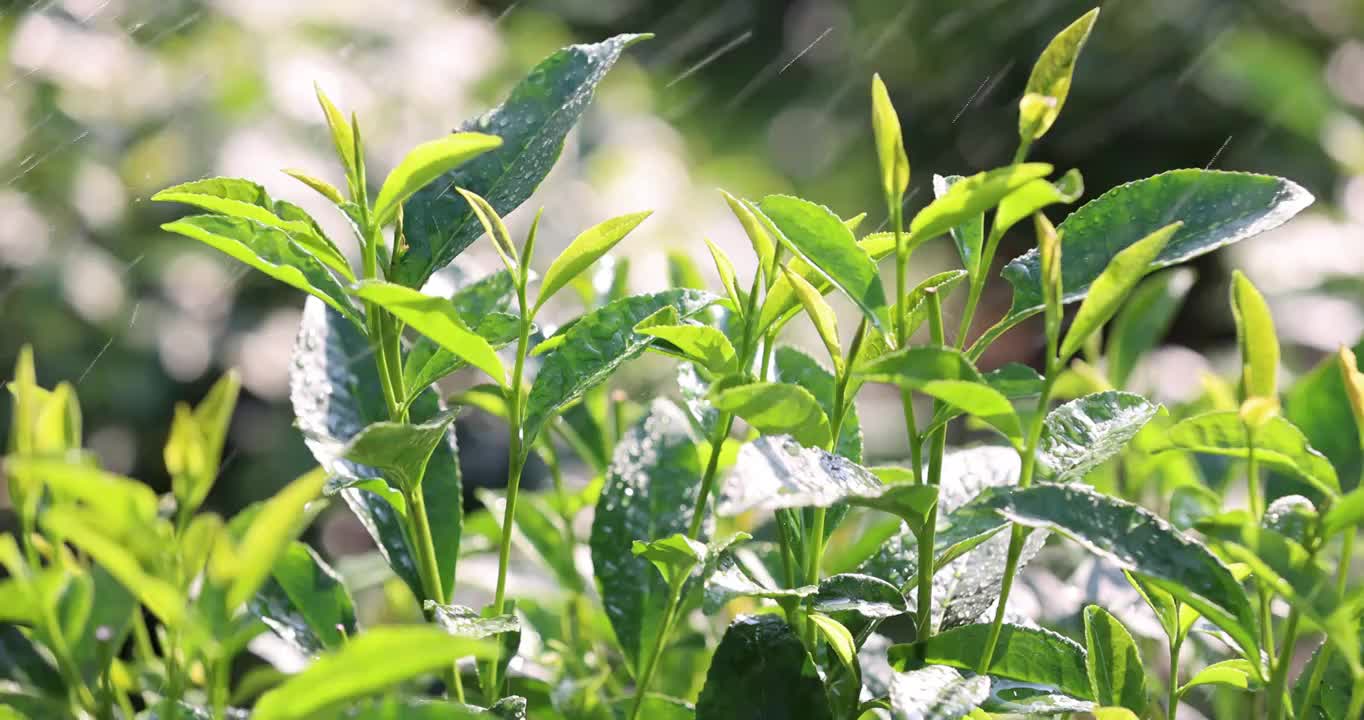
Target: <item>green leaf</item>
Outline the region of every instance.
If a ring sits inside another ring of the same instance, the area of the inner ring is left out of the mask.
[[[777,588],[760,562],[750,554],[745,558],[730,547],[722,551],[712,554],[702,572],[705,579],[702,609],[708,615],[719,613],[727,603],[736,598],[797,599],[810,597],[818,591],[817,587],[809,585],[792,588]]]
[[[1045,177],[1052,172],[1054,166],[1044,163],[1024,163],[983,172],[960,179],[948,186],[945,192],[917,213],[910,224],[911,246],[943,234],[994,207],[1015,190],[1034,180]]]
[[[1063,284],[1066,303],[1084,298],[1093,282],[1117,253],[1175,220],[1185,223],[1156,258],[1152,269],[1171,266],[1277,227],[1311,204],[1313,197],[1296,183],[1271,176],[1208,170],[1187,169],[1167,172],[1113,188],[1072,213],[1058,228],[1063,239]],[[1009,327],[1042,310],[1039,255],[1035,249],[1007,264],[1002,274],[1013,288],[1014,298],[1006,323]]]
[[[990,694],[990,678],[986,676],[976,676],[966,680],[955,668],[939,665],[930,665],[914,671],[894,673],[888,693],[894,720],[955,720],[966,717],[987,700]]]
[[[685,252],[678,250],[668,250],[667,257],[669,283],[674,287],[696,289],[705,289],[706,283],[693,259]]]
[[[468,607],[456,605],[442,605],[429,600],[424,603],[424,609],[431,613],[435,623],[452,636],[475,639],[482,639],[508,633],[520,633],[523,629],[520,621],[515,614],[509,614],[487,617]]]
[[[1237,510],[1219,514],[1199,521],[1195,526],[1216,543],[1221,553],[1231,561],[1245,564],[1260,583],[1282,596],[1309,619],[1322,625],[1330,611],[1318,600],[1326,600],[1326,593],[1317,593],[1327,585],[1328,572],[1301,544],[1255,522],[1248,512]]]
[[[319,85],[314,83],[315,94],[322,109],[333,140],[338,157],[341,161],[347,173],[348,178],[353,184],[357,176],[356,140],[351,126],[346,120],[343,114],[324,93]],[[352,193],[357,189],[352,184]]]
[[[1222,685],[1243,690],[1258,689],[1261,685],[1255,673],[1254,667],[1244,659],[1230,659],[1211,664],[1198,671],[1189,681],[1179,688],[1178,693],[1181,697],[1191,689],[1199,686],[1212,685]]]
[[[950,232],[967,276],[974,277],[979,271],[984,242],[984,214],[980,213],[951,228]],[[939,198],[948,192],[952,185],[964,179],[964,176],[957,175],[945,176],[934,174],[933,179],[934,198]],[[1047,184],[1045,180],[1032,181]]]
[[[358,631],[354,606],[350,594],[337,573],[306,543],[292,542],[275,563],[270,578],[249,602],[248,611],[257,616],[278,635],[306,655],[315,655],[325,650],[340,649],[349,638],[355,637]]]
[[[905,304],[906,310],[905,329],[906,335],[912,334],[928,319],[930,302],[929,295],[936,293],[940,299],[945,299],[960,282],[968,278],[967,272],[962,270],[949,270],[931,276],[923,280],[907,295]]]
[[[283,169],[282,172],[298,181],[313,190],[338,206],[344,204],[346,201],[337,188],[329,183],[306,172],[298,169]]]
[[[1139,358],[1163,340],[1197,275],[1193,270],[1181,268],[1158,273],[1145,279],[1134,289],[1109,326],[1106,354],[1109,378],[1115,387],[1122,388],[1126,386]]]
[[[409,394],[409,401],[428,389],[432,384],[469,365],[464,359],[447,350],[426,336],[421,336],[413,345],[404,361],[404,384]],[[518,339],[520,331],[520,317],[502,312],[489,312],[477,318],[472,327],[473,331],[484,338],[495,351]],[[460,312],[461,317],[469,317],[468,313]]]
[[[313,517],[304,511],[307,504],[319,496],[329,475],[319,467],[294,480],[265,502],[246,530],[239,544],[237,568],[226,597],[228,609],[233,609],[250,599],[270,575],[275,564]]]
[[[404,205],[405,230],[409,248],[398,257],[394,281],[410,287],[421,287],[432,273],[450,262],[484,232],[468,205],[450,192],[450,188],[461,187],[484,196],[499,215],[507,215],[529,197],[551,169],[560,154],[566,136],[591,100],[596,86],[616,62],[623,50],[648,35],[619,35],[598,44],[567,46],[544,59],[515,87],[502,105],[462,125],[460,131],[475,131],[501,137],[502,145],[447,173],[415,193]]]
[[[211,215],[189,216],[163,225],[162,229],[198,240],[278,280],[321,299],[356,324],[363,325],[359,315],[339,283],[317,259],[296,242],[289,233],[248,219]]]
[[[358,330],[320,302],[312,298],[305,304],[290,366],[290,398],[298,426],[312,455],[332,475],[370,479],[340,492],[397,575],[408,584],[416,598],[423,595],[414,552],[407,539],[405,503],[401,495],[382,480],[380,470],[344,459],[345,444],[369,424],[390,419],[377,374],[375,359],[367,339]],[[453,587],[463,519],[463,490],[454,432],[450,432],[429,460],[421,490],[426,505],[441,575],[447,595]],[[416,423],[426,422],[444,410],[438,394],[426,388],[410,404],[410,420]]]
[[[563,338],[561,346],[545,358],[528,396],[523,431],[527,443],[531,442],[556,413],[610,376],[621,365],[644,352],[655,338],[634,332],[633,328],[644,319],[666,307],[674,308],[680,320],[689,318],[715,302],[715,296],[700,291],[677,289],[654,294],[627,297],[590,312],[556,335]]]
[[[1145,671],[1136,643],[1125,627],[1109,612],[1095,605],[1089,605],[1083,610],[1086,646],[1086,667],[1092,690],[1092,698],[1101,705],[1125,707],[1137,713],[1144,712],[1148,703]]]
[[[1033,180],[1019,187],[1001,200],[992,222],[991,237],[1002,238],[1006,231],[1046,207],[1060,203],[1071,204],[1083,194],[1084,188],[1083,178],[1077,169],[1071,169],[1055,182],[1044,179]]]
[[[1302,430],[1311,445],[1328,458],[1341,478],[1358,478],[1364,470],[1364,443],[1359,436],[1364,429],[1364,419],[1357,420],[1351,407],[1350,392],[1342,375],[1339,357],[1327,356],[1312,369],[1295,380],[1285,394],[1283,411],[1286,418]],[[1351,350],[1356,354],[1364,353],[1364,339]],[[1344,484],[1348,489],[1352,484],[1347,480]]]
[[[617,447],[596,507],[589,543],[596,577],[602,596],[611,600],[603,607],[630,669],[638,675],[639,665],[662,631],[664,605],[668,602],[668,586],[649,562],[630,553],[635,539],[664,537],[687,531],[695,505],[704,462],[689,422],[673,403],[656,399],[644,419],[626,432]]]
[[[1309,445],[1303,433],[1284,418],[1275,416],[1254,430],[1255,455],[1258,461],[1278,469],[1298,475],[1329,496],[1338,496],[1340,487],[1336,472],[1327,459]],[[1245,458],[1249,453],[1249,444],[1244,423],[1236,410],[1207,413],[1180,421],[1168,430],[1166,444],[1157,444],[1152,451],[1179,449],[1200,453]]]
[[[50,696],[64,698],[67,692],[64,682],[59,672],[28,636],[16,626],[8,624],[0,624],[0,678],[11,681],[21,688]],[[7,706],[12,699],[0,693],[0,702]],[[58,715],[34,716],[35,720],[39,717],[62,717]],[[63,710],[70,710],[63,703]]]
[[[1118,252],[1094,281],[1073,320],[1060,350],[1060,359],[1064,362],[1078,351],[1092,334],[1096,333],[1115,315],[1171,238],[1183,223],[1175,222],[1158,230]]]
[[[731,260],[723,249],[707,239],[705,241],[712,258],[715,268],[728,297],[734,306],[736,313],[742,315],[745,309],[744,294],[738,285],[736,272]]]
[[[443,348],[481,370],[503,387],[507,386],[507,372],[490,343],[465,325],[453,303],[442,298],[425,295],[416,290],[391,283],[372,281],[360,286],[356,291],[359,297],[382,307],[419,332],[429,337]]]
[[[676,533],[664,538],[645,542],[637,540],[632,543],[632,553],[636,556],[649,560],[658,570],[662,577],[670,584],[677,582],[691,574],[692,570],[706,560],[706,546],[682,533]]]
[[[309,718],[353,700],[381,691],[397,683],[447,668],[458,658],[472,656],[488,659],[495,651],[494,645],[484,641],[453,637],[440,628],[428,626],[390,626],[370,629],[350,641],[340,650],[322,656],[304,670],[262,696],[255,706],[252,716],[255,720],[288,720]]]
[[[857,669],[857,651],[856,644],[849,630],[836,620],[826,615],[817,612],[806,615],[829,644],[831,649],[843,665],[850,669]]]
[[[503,142],[500,137],[473,132],[457,132],[442,138],[423,143],[412,149],[386,177],[373,206],[373,222],[378,228],[387,225],[394,218],[399,207],[412,195],[444,174],[484,153],[498,148]]]
[[[1099,14],[1099,8],[1095,8],[1078,19],[1052,39],[1033,67],[1023,96],[1020,102],[1019,132],[1024,145],[1028,144],[1045,135],[1059,115],[1068,95],[1077,59]]]
[[[761,269],[771,277],[775,276],[776,270],[774,263],[776,244],[764,225],[744,201],[740,200],[729,193],[722,190],[720,191],[731,211],[739,221],[747,236],[759,261]],[[716,249],[712,247],[712,254],[716,254]]]
[[[1139,506],[1101,494],[1084,486],[1043,484],[1025,488],[993,489],[976,501],[980,506],[992,508],[1016,524],[1059,532],[1124,569],[1137,574],[1197,610],[1232,637],[1246,654],[1258,658],[1257,628],[1259,623],[1238,580],[1206,547],[1174,529],[1167,522]]]
[[[919,346],[899,350],[882,356],[856,370],[856,374],[867,380],[892,383],[909,390],[915,390],[939,399],[969,414],[974,415],[997,429],[1013,442],[1020,445],[1022,437],[1021,425],[1011,403],[1003,394],[988,385],[963,352],[946,347]]]
[[[827,507],[853,496],[877,496],[883,488],[881,482],[869,471],[844,458],[829,453],[819,448],[804,447],[788,436],[766,435],[741,447],[733,466],[723,483],[716,510],[717,516],[728,517],[754,510],[766,511],[805,507]]]
[[[908,610],[904,596],[898,588],[879,578],[855,573],[844,573],[827,577],[820,581],[817,591],[806,600],[812,610],[829,616],[846,627],[860,646],[880,620],[905,614]]]
[[[804,388],[814,396],[827,416],[832,417],[834,411],[835,379],[832,373],[813,358],[796,348],[788,346],[779,346],[773,356],[776,379],[783,383],[794,384]],[[835,441],[836,453],[854,462],[861,462],[863,458],[863,440],[860,422],[855,404],[847,403],[839,438]]]
[[[354,280],[353,272],[345,256],[302,209],[287,202],[273,200],[262,186],[249,180],[222,177],[203,179],[171,187],[157,193],[150,198],[155,201],[178,202],[194,206],[216,214],[253,221],[262,225],[282,230],[300,246],[347,280]]]
[[[1268,398],[1277,403],[1278,394],[1277,383],[1279,360],[1279,344],[1273,320],[1264,298],[1243,273],[1233,271],[1231,301],[1237,329],[1238,344],[1241,352],[1242,366],[1241,390],[1244,398]]]
[[[910,165],[904,147],[900,123],[885,86],[879,75],[875,74],[872,81],[872,125],[882,179],[882,189],[889,202],[897,203],[906,191],[910,178]]]
[[[715,652],[696,706],[696,720],[752,720],[756,718],[802,718],[806,720],[832,720],[833,716],[826,693],[815,666],[799,637],[782,618],[772,615],[740,616],[730,625]]]
[[[40,518],[44,530],[77,546],[107,570],[123,586],[135,594],[140,602],[169,627],[178,627],[185,617],[187,601],[175,586],[145,569],[129,548],[103,533],[101,521],[105,515],[60,506],[47,509]]]
[[[649,211],[619,216],[603,222],[579,234],[553,262],[543,277],[540,293],[531,312],[535,314],[546,301],[609,250],[653,213]]]
[[[736,414],[764,435],[790,435],[794,440],[807,447],[820,448],[829,446],[831,439],[829,421],[818,401],[809,391],[797,385],[771,382],[759,382],[713,390],[709,397],[712,404],[721,411]]]
[[[1062,405],[1051,411],[1045,419],[1038,457],[1039,468],[1054,482],[1066,483],[1083,481],[1090,472],[1122,451],[1159,409],[1138,395],[1115,391],[1106,391],[1085,396]]]
[[[1071,696],[1088,699],[1092,698],[1086,670],[1086,654],[1084,648],[1061,635],[1039,628],[1032,628],[1006,623],[1002,627],[997,646],[988,669],[988,675],[1019,681],[1053,686]],[[943,665],[965,670],[974,670],[981,657],[991,629],[990,624],[974,624],[946,630],[924,641],[890,646],[887,657],[890,664],[897,670],[916,669],[931,665]]]
[[[709,326],[699,325],[640,325],[635,328],[636,332],[665,340],[673,346],[689,359],[714,373],[725,374],[737,372],[738,364],[735,350],[727,337],[721,331]]]
[[[45,486],[55,495],[67,503],[78,501],[107,519],[100,526],[106,534],[119,537],[144,533],[156,523],[158,502],[155,492],[145,483],[101,470],[92,464],[17,456],[6,457],[6,472],[40,478]]]
[[[858,245],[854,237],[837,216],[827,208],[792,196],[772,195],[764,198],[759,205],[762,212],[778,230],[779,240],[804,261],[815,268],[852,300],[873,325],[883,332],[889,331],[889,317],[885,295],[876,265],[871,256]]]
[[[833,310],[825,300],[819,290],[798,275],[783,268],[783,272],[791,285],[825,346],[831,360],[841,373],[843,358],[838,334],[837,319]]]
[[[1356,488],[1331,505],[1322,518],[1321,535],[1328,538],[1342,531],[1359,526],[1364,522],[1364,488]]]
[[[395,487],[406,492],[412,492],[420,488],[429,461],[436,448],[445,440],[450,426],[454,419],[454,412],[448,411],[425,423],[417,424],[382,421],[369,425],[348,442],[344,454],[346,459],[382,470]],[[357,478],[338,478],[341,482],[328,481],[329,494],[355,482]]]

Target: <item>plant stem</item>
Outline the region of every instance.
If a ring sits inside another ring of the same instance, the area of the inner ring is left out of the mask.
[[[1032,418],[1025,446],[1021,456],[1021,468],[1018,486],[1023,489],[1030,486],[1035,471],[1037,451],[1052,390],[1058,374],[1055,338],[1049,338],[1044,381],[1038,401],[1037,410]],[[1013,525],[1000,597],[988,640],[978,665],[978,672],[985,673],[990,666],[999,638],[1009,596],[1020,558],[1027,530],[1021,526]]]
[[[1170,669],[1168,687],[1167,710],[1167,720],[1175,720],[1176,710],[1179,700],[1179,670],[1180,654],[1184,638],[1183,632],[1176,630],[1176,636],[1171,639],[1169,646]]]
[[[211,677],[210,693],[213,716],[216,720],[226,720],[226,713],[228,704],[230,673],[231,665],[230,658],[220,658],[210,667]]]
[[[921,531],[916,536],[918,547],[918,587],[916,613],[917,627],[917,640],[925,640],[933,634],[932,611],[932,587],[935,565],[935,539],[938,508],[936,502],[928,513]],[[929,439],[930,445],[928,463],[927,483],[935,487],[940,485],[943,456],[945,452],[946,428],[942,427],[933,432]],[[945,344],[945,338],[940,294],[931,291],[928,295],[930,335],[932,342],[939,345]],[[935,400],[933,404],[933,417],[942,405]]]
[[[1248,424],[1243,424],[1247,440],[1247,489],[1250,508],[1255,523],[1259,525],[1264,513],[1264,499],[1262,494],[1253,429]],[[1272,594],[1264,583],[1257,582],[1256,586],[1260,609],[1260,628],[1261,644],[1268,657],[1271,667],[1275,665],[1276,655],[1273,633]]]
[[[1297,717],[1306,717],[1305,712],[1314,705],[1320,685],[1334,650],[1328,638],[1321,648],[1310,675],[1306,692],[1297,711]],[[1353,550],[1357,529],[1351,528],[1344,532],[1342,549],[1338,563],[1336,581],[1336,595],[1338,603],[1344,599],[1348,578],[1348,573],[1352,560]]]
[[[1293,659],[1292,653],[1297,637],[1299,621],[1299,611],[1295,606],[1290,612],[1287,619],[1284,632],[1282,646],[1283,652],[1275,663],[1268,691],[1268,706],[1267,719],[1272,720],[1280,720],[1284,717],[1287,676]]]
[[[686,578],[684,575],[679,580],[675,580],[670,587],[669,601],[666,607],[659,639],[655,644],[640,672],[635,695],[633,699],[628,720],[638,720],[653,677],[666,645],[666,638],[670,635],[677,618],[677,612]]]

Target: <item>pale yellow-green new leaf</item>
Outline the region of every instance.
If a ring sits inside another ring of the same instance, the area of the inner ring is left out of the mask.
[[[487,200],[478,194],[463,188],[456,188],[464,198],[480,221],[507,269],[514,276],[521,277],[518,268],[520,261],[519,256],[508,231],[500,216]]]
[[[252,716],[253,720],[296,720],[335,715],[323,713],[350,701],[379,692],[416,677],[446,670],[458,659],[471,656],[481,659],[496,658],[497,648],[494,642],[453,636],[433,625],[372,627],[348,642],[341,649],[321,656],[304,670],[262,696],[256,705]]]
[[[456,356],[483,371],[504,388],[507,384],[507,373],[496,352],[486,339],[467,327],[453,303],[447,299],[426,295],[416,290],[392,283],[376,281],[363,284],[355,292],[362,299],[379,305],[413,328]]]
[[[841,346],[839,340],[836,316],[831,306],[825,301],[821,292],[801,276],[783,267],[783,273],[795,292],[825,346],[836,369],[841,373],[843,362]]]
[[[763,225],[757,218],[751,209],[743,202],[726,191],[720,190],[731,211],[739,221],[749,239],[763,272],[770,274],[774,272],[773,264],[775,253],[776,243]]]
[[[282,172],[298,181],[321,195],[338,206],[345,203],[345,199],[337,188],[326,181],[298,169],[282,169]]]
[[[1099,14],[1099,9],[1095,7],[1058,34],[1043,51],[1033,68],[1020,104],[1019,131],[1022,140],[1026,145],[1043,136],[1051,127],[1060,113],[1068,95],[1077,59]]]
[[[1045,215],[1039,212],[1034,214],[1034,225],[1038,243],[1042,276],[1042,291],[1045,308],[1045,332],[1050,347],[1056,347],[1050,343],[1058,338],[1063,315],[1063,290],[1061,241],[1055,228]]]
[[[725,252],[707,238],[705,241],[711,255],[719,277],[731,301],[735,306],[736,313],[741,317],[745,310],[742,299],[742,294],[738,287],[736,272],[731,260]]]
[[[610,219],[592,227],[577,236],[553,262],[544,275],[539,295],[532,311],[533,316],[545,302],[614,246],[653,213],[647,211],[624,215]]]
[[[1355,355],[1349,348],[1342,346],[1338,353],[1338,359],[1346,392],[1354,417],[1359,436],[1360,445],[1364,448],[1364,373],[1360,372]]]
[[[1059,353],[1062,363],[1080,349],[1089,337],[1100,330],[1118,311],[1132,290],[1149,271],[1153,262],[1183,224],[1176,221],[1159,229],[1121,251],[1114,257],[1092,284],[1073,321]]]
[[[819,613],[810,613],[808,617],[829,643],[830,647],[843,664],[850,669],[856,670],[856,644],[850,632],[847,628],[832,617]]]
[[[238,565],[227,595],[228,609],[235,608],[250,599],[269,576],[277,560],[304,529],[311,517],[305,510],[306,505],[319,496],[328,476],[326,471],[319,467],[293,481],[264,503],[245,532],[238,546]]]
[[[1269,308],[1264,298],[1245,275],[1237,271],[1233,273],[1231,297],[1242,361],[1242,398],[1261,397],[1278,400],[1277,381],[1280,351],[1274,324]]]
[[[898,202],[905,192],[909,183],[911,170],[904,146],[900,122],[881,77],[877,73],[872,79],[872,122],[884,193],[891,202]]]
[[[337,154],[347,172],[349,178],[354,179],[356,170],[355,151],[355,138],[350,125],[342,113],[323,92],[320,86],[315,84],[315,92],[333,139]]]
[[[391,172],[385,180],[374,204],[374,222],[381,227],[392,220],[401,204],[415,192],[433,181],[446,172],[483,153],[496,148],[502,144],[501,137],[473,132],[461,132],[451,134],[439,139],[423,143],[413,148]]]
[[[727,374],[736,372],[738,368],[736,353],[730,342],[722,332],[710,326],[667,324],[634,328],[636,332],[662,339],[672,344],[689,359],[700,364],[716,374]]]

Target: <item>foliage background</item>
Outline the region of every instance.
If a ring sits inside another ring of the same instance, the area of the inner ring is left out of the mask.
[[[1014,109],[1032,58],[1055,32],[1094,3],[1065,0],[764,1],[760,0],[544,0],[506,3],[340,0],[21,0],[0,6],[0,366],[10,366],[23,342],[35,345],[42,384],[78,379],[88,440],[109,468],[166,487],[160,454],[175,401],[197,401],[224,368],[240,367],[246,389],[229,439],[228,462],[210,504],[228,512],[270,492],[311,463],[287,406],[288,359],[302,301],[298,294],[158,227],[186,210],[146,201],[156,189],[212,174],[259,178],[274,193],[328,219],[340,239],[340,221],[277,169],[294,166],[339,182],[311,85],[317,81],[367,128],[371,167],[388,169],[404,149],[490,107],[529,66],[562,44],[632,31],[656,32],[614,71],[550,179],[527,207],[546,207],[541,257],[549,258],[580,229],[602,217],[651,207],[657,214],[622,246],[637,291],[664,286],[667,250],[703,257],[702,237],[711,237],[743,259],[745,242],[714,188],[753,195],[789,191],[824,202],[844,217],[869,209],[868,228],[883,223],[866,110],[869,78],[880,71],[903,118],[914,175],[910,210],[929,200],[932,173],[970,173],[1007,162],[1015,133]],[[1084,171],[1089,199],[1120,182],[1183,166],[1270,172],[1298,180],[1319,198],[1313,209],[1283,228],[1198,262],[1199,281],[1169,340],[1142,375],[1159,400],[1196,394],[1202,370],[1227,367],[1234,338],[1223,267],[1240,266],[1271,297],[1292,369],[1305,369],[1324,351],[1359,339],[1364,323],[1364,6],[1350,0],[1148,0],[1107,3],[1080,65],[1066,112],[1033,157]],[[504,474],[504,442],[493,423],[462,420],[465,473],[471,484],[498,482]],[[895,411],[868,395],[863,410],[871,455],[894,452],[902,435]],[[1036,326],[1013,332],[983,364],[1030,358],[1041,348]],[[622,376],[622,385],[645,398],[665,377],[645,362]],[[944,242],[917,253],[913,275],[927,276],[952,259]],[[1008,299],[988,295],[980,319],[992,322]],[[342,526],[326,539],[335,551],[352,542]],[[1005,262],[1031,241],[1019,236],[999,256]],[[515,235],[529,219],[525,209],[509,218]],[[472,254],[488,270],[497,262],[485,248]]]

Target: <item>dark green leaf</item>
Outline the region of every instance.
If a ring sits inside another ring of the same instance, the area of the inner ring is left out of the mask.
[[[812,660],[798,636],[782,618],[773,615],[741,616],[731,624],[716,650],[696,706],[696,720],[760,720],[764,718],[801,718],[805,720],[832,720],[833,716],[825,690]]]
[[[1065,637],[1043,629],[1004,624],[988,671],[989,675],[1026,682],[1053,686],[1072,696],[1089,699],[1091,695],[1086,669],[1086,654],[1084,648]],[[988,623],[963,626],[944,631],[924,641],[892,646],[887,653],[889,661],[897,670],[916,669],[929,665],[942,665],[967,670],[974,670],[984,650],[991,628]]]
[[[33,643],[30,638],[15,625],[7,624],[0,624],[0,677],[18,684],[22,688],[37,690],[49,696],[62,697],[66,695],[65,685],[59,673]]]
[[[1122,388],[1126,386],[1139,358],[1163,339],[1197,275],[1193,270],[1180,268],[1159,273],[1144,279],[1129,296],[1109,327],[1106,355],[1109,377],[1115,387]]]
[[[1177,219],[1185,223],[1168,243],[1152,266],[1158,268],[1174,265],[1273,228],[1290,219],[1314,200],[1311,195],[1297,184],[1281,178],[1245,173],[1189,169],[1168,172],[1116,187],[1073,212],[1058,228],[1063,238],[1063,283],[1066,303],[1084,298],[1091,284],[1118,252]],[[1035,249],[1009,263],[1002,274],[1015,291],[1008,321],[1010,326],[1042,310],[1039,255]]]
[[[419,424],[399,423],[383,421],[371,424],[354,436],[346,445],[344,456],[348,460],[379,469],[399,490],[410,491],[419,488],[429,460],[436,448],[443,442],[454,419],[454,413],[448,410],[429,422]],[[341,478],[343,484],[336,483],[334,479],[328,483],[328,494],[358,480]]]
[[[889,318],[885,295],[875,262],[833,212],[822,206],[792,196],[774,195],[765,197],[760,204],[761,211],[777,227],[779,239],[796,255],[815,268],[852,300],[873,325],[884,332],[889,331]]]
[[[734,414],[765,435],[789,435],[803,446],[815,448],[827,447],[830,443],[830,430],[829,421],[819,403],[811,393],[800,386],[784,383],[761,382],[712,390],[709,399],[717,409]]]
[[[211,215],[189,216],[166,224],[162,228],[200,241],[278,280],[321,299],[357,325],[363,324],[360,317],[343,288],[322,264],[293,240],[289,233],[248,219]]]
[[[1347,479],[1343,484],[1348,490],[1354,486],[1348,479],[1360,477],[1364,459],[1364,445],[1360,441],[1360,423],[1355,419],[1343,380],[1338,358],[1329,356],[1311,370],[1297,379],[1284,396],[1284,415],[1305,434],[1311,445],[1327,457],[1340,476]],[[1364,341],[1356,344],[1352,351],[1357,355],[1364,355]]]
[[[456,605],[442,605],[428,600],[424,605],[425,609],[433,615],[435,623],[452,636],[479,639],[487,638],[507,633],[519,633],[523,627],[515,614],[509,614],[487,617],[468,607]]]
[[[832,374],[815,359],[798,349],[790,346],[779,346],[773,356],[777,381],[802,386],[813,395],[828,417],[834,417],[835,380]],[[856,462],[862,462],[863,442],[861,426],[855,405],[849,404],[844,415],[839,437],[836,443],[837,454]]]
[[[1052,481],[1065,483],[1081,481],[1094,469],[1119,453],[1160,409],[1138,395],[1115,391],[1106,391],[1085,396],[1062,405],[1049,412],[1045,420],[1038,458],[1039,467]]]
[[[306,544],[294,541],[274,565],[270,578],[249,602],[249,612],[257,616],[278,635],[306,655],[315,655],[325,650],[336,650],[357,633],[355,610],[349,593],[338,575]]]
[[[806,507],[827,507],[855,495],[876,495],[882,490],[882,484],[872,473],[846,459],[816,448],[803,447],[789,436],[763,436],[741,448],[734,465],[723,484],[716,511],[719,516],[731,516],[754,510],[772,510]]]
[[[627,432],[617,448],[598,502],[590,539],[594,569],[612,628],[631,668],[637,668],[661,630],[663,609],[668,599],[668,586],[646,559],[634,556],[630,551],[635,539],[663,537],[687,530],[695,504],[703,462],[689,424],[679,409],[665,401],[657,400],[643,420]]]
[[[626,48],[647,35],[620,35],[597,44],[567,46],[542,61],[513,90],[504,104],[460,127],[461,131],[476,131],[501,137],[503,145],[444,175],[413,195],[404,206],[405,228],[409,249],[400,255],[394,280],[410,287],[420,287],[433,272],[448,263],[484,232],[466,203],[452,191],[456,187],[469,189],[486,197],[499,214],[507,215],[527,199],[548,173],[561,152],[565,137],[591,100],[595,88]]]
[[[1129,632],[1115,617],[1101,607],[1090,605],[1084,611],[1087,671],[1092,690],[1092,698],[1101,705],[1126,707],[1136,713],[1145,712],[1147,704],[1146,673],[1136,644]]]
[[[895,673],[888,692],[894,720],[957,720],[966,716],[988,698],[990,690],[990,679],[986,676],[978,676],[966,679],[954,668],[938,665],[930,665],[914,671]]]

